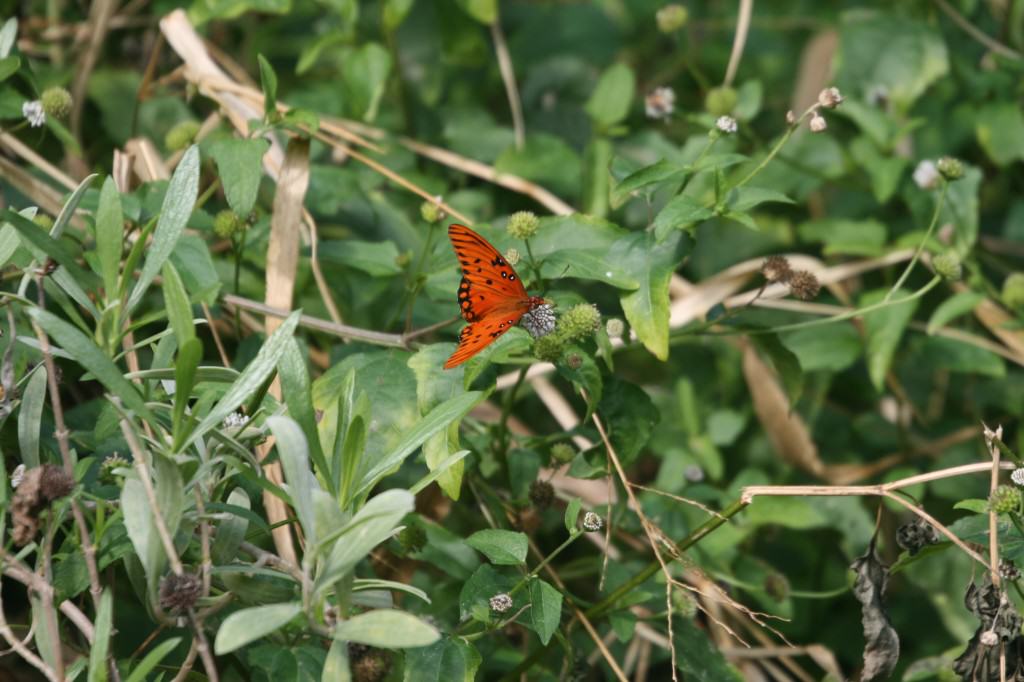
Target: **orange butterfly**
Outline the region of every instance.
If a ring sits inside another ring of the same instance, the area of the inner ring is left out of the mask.
[[[449,237],[461,266],[463,276],[459,287],[458,298],[462,316],[469,324],[461,331],[457,348],[444,365],[445,369],[453,368],[469,359],[495,340],[526,316],[524,324],[534,336],[546,334],[554,328],[554,315],[542,297],[530,297],[513,268],[497,250],[476,232],[462,225],[452,224],[448,228]]]

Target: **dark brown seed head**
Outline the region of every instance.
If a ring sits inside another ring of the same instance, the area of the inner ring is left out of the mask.
[[[199,577],[190,573],[176,574],[172,573],[161,579],[159,594],[161,607],[172,612],[185,612],[193,606],[201,595],[201,583]]]
[[[795,271],[792,275],[788,282],[792,293],[795,297],[801,300],[807,301],[815,298],[820,291],[821,285],[815,276],[811,273],[807,271]]]
[[[549,482],[541,480],[536,480],[530,484],[529,497],[534,506],[540,510],[547,509],[551,504],[554,498],[554,488]]]
[[[793,273],[788,259],[783,256],[778,255],[768,256],[762,265],[761,270],[762,274],[768,282],[772,283],[789,281]]]

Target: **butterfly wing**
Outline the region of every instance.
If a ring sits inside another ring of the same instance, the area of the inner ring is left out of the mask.
[[[444,369],[450,369],[464,362],[478,353],[515,325],[529,308],[528,304],[515,310],[494,310],[490,314],[475,322],[471,322],[461,331],[457,348],[444,365]]]
[[[461,267],[463,276],[459,287],[458,298],[461,314],[466,321],[473,323],[483,320],[496,310],[519,306],[529,298],[524,286],[513,268],[497,250],[476,232],[462,225],[453,224],[448,228],[449,236]]]

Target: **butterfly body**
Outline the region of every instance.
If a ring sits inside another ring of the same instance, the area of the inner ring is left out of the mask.
[[[462,278],[458,292],[458,301],[462,317],[469,323],[460,333],[458,347],[444,365],[446,369],[457,366],[479,352],[519,322],[523,315],[545,303],[543,298],[530,296],[513,268],[497,250],[482,237],[465,226],[454,224],[449,227],[449,236],[462,270]]]

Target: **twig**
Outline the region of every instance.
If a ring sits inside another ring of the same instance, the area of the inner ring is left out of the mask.
[[[222,363],[224,367],[230,367],[230,359],[227,354],[225,347],[221,339],[211,312],[209,306],[203,301],[201,305],[219,355]]]
[[[1007,58],[1020,61],[1024,59],[1024,55],[1006,46],[987,35],[968,21],[954,8],[944,0],[933,0],[935,4],[953,20],[963,31],[995,53]]]
[[[512,117],[516,150],[522,150],[525,140],[525,129],[521,104],[513,66],[506,41],[504,36],[499,16],[490,26],[500,73],[505,87]]]
[[[172,570],[176,575],[180,576],[184,574],[183,564],[178,556],[164,518],[159,506],[146,459],[146,454],[131,425],[126,419],[121,419],[121,429],[132,454],[136,470],[147,497],[155,525]]]
[[[730,57],[723,85],[730,88],[735,77],[738,66],[743,54],[749,30],[753,8],[753,0],[741,0],[737,19],[737,23]]]
[[[989,550],[990,574],[992,585],[998,589],[1001,585],[1001,577],[999,571],[998,529],[998,513],[993,504],[989,504]],[[997,427],[993,432],[988,426],[983,424],[983,432],[986,445],[992,459],[990,485],[990,500],[994,497],[999,484],[1000,462],[1000,450],[995,441],[1002,441],[1002,426]]]
[[[186,657],[172,681],[173,682],[184,682],[188,677],[194,665],[198,652],[199,641],[196,637],[192,642]]]
[[[57,370],[52,354],[48,336],[43,329],[33,322],[33,327],[39,343],[47,375],[48,390],[56,428],[55,433],[62,459],[63,468],[68,475],[74,476],[74,464],[70,450],[69,433],[65,421],[57,378]],[[96,548],[92,542],[90,532],[83,513],[76,500],[72,499],[71,504],[72,513],[79,533],[90,583],[90,592],[94,605],[98,610],[100,596],[102,592],[96,560]],[[37,281],[38,307],[45,310],[45,297],[42,274]]]

